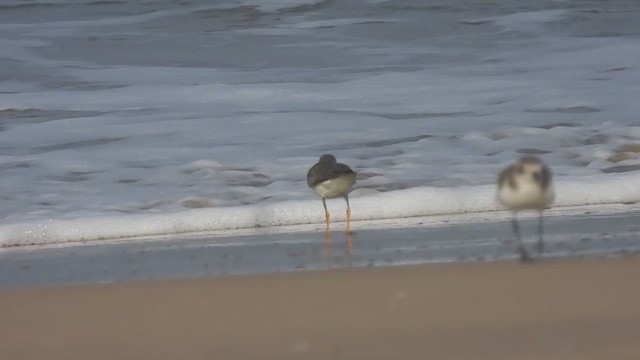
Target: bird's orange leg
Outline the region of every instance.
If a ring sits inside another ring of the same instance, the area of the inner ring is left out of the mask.
[[[327,248],[329,249],[331,248],[330,227],[330,215],[326,205],[326,201],[325,198],[322,198],[323,205],[325,210],[326,231],[326,236],[325,241]]]
[[[346,219],[347,221],[346,230],[347,250],[348,254],[352,254],[352,245],[350,227],[350,223],[351,211],[349,202],[348,198],[348,194],[345,198],[347,204],[346,215]]]
[[[351,211],[349,202],[348,195],[345,195],[344,199],[345,199],[347,205],[346,214],[347,225],[346,232],[348,234],[350,234],[350,223]]]
[[[331,247],[330,227],[330,217],[329,212],[327,212],[325,213],[326,225],[326,243],[328,247]]]

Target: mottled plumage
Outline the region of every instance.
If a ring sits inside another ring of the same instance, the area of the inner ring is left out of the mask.
[[[533,156],[525,156],[516,163],[505,168],[498,176],[498,200],[507,207],[513,210],[517,210],[534,209],[541,210],[547,207],[553,202],[555,195],[552,186],[552,174],[548,167],[539,159]]]
[[[508,166],[499,174],[497,182],[498,190],[497,196],[500,203],[514,212],[514,217],[512,221],[512,226],[518,242],[518,249],[522,260],[528,260],[529,256],[521,241],[517,217],[517,212],[521,210],[535,210],[539,211],[539,240],[537,246],[538,253],[543,253],[544,246],[542,232],[543,232],[542,221],[542,211],[551,205],[555,198],[555,193],[552,184],[552,174],[549,168],[539,159],[533,156],[525,156],[516,163]]]
[[[540,183],[541,189],[544,190],[548,188],[551,183],[552,177],[551,172],[547,166],[539,159],[533,156],[525,156],[518,161],[520,162],[510,165],[501,171],[498,178],[498,186],[501,187],[506,185],[517,191],[516,177],[520,174],[524,173],[527,166],[539,167],[539,173],[535,176],[534,180]]]

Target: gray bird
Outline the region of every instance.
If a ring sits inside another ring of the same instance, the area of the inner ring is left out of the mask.
[[[350,235],[350,222],[351,212],[348,195],[356,181],[356,173],[349,166],[337,162],[335,156],[329,154],[325,154],[320,157],[318,162],[311,167],[307,175],[307,180],[308,186],[314,190],[317,195],[321,197],[325,212],[327,241],[329,238],[329,231],[330,215],[326,205],[326,199],[343,197],[347,204],[347,208],[346,212],[347,218],[347,235]]]
[[[531,259],[521,241],[517,217],[517,212],[521,210],[537,210],[539,213],[539,224],[538,226],[539,238],[537,245],[537,249],[539,256],[544,250],[542,216],[542,211],[553,203],[555,196],[552,180],[552,174],[549,168],[538,158],[534,156],[524,156],[518,162],[507,167],[500,173],[497,181],[498,191],[498,201],[506,207],[513,211],[512,227],[517,239],[521,262]]]

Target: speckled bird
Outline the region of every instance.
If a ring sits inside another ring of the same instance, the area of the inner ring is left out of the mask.
[[[555,193],[552,182],[552,174],[550,169],[538,158],[534,156],[524,156],[517,162],[505,168],[499,175],[497,183],[498,191],[498,201],[507,208],[513,211],[512,228],[516,237],[521,261],[525,261],[530,260],[528,253],[521,240],[517,216],[518,211],[525,210],[537,210],[539,213],[539,221],[538,228],[539,238],[536,247],[539,256],[544,252],[543,231],[543,217],[542,212],[552,204],[555,198]]]

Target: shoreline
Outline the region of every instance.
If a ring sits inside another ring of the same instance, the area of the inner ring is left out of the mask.
[[[255,220],[256,216],[249,216],[238,207],[231,208],[217,208],[206,210],[206,216],[198,216],[192,211],[173,213],[157,214],[155,220],[139,214],[73,219],[53,219],[0,225],[0,252],[13,250],[90,245],[116,244],[129,241],[140,242],[172,238],[185,238],[208,237],[214,238],[263,234],[279,234],[302,233],[324,229],[324,219],[319,213],[313,218],[300,218],[292,223],[278,222],[263,224],[249,221],[246,217]],[[511,212],[497,205],[486,208],[475,209],[462,207],[458,209],[438,213],[420,212],[404,214],[400,212],[393,212],[393,216],[385,217],[366,216],[361,213],[356,214],[352,220],[355,227],[371,229],[381,229],[415,227],[419,226],[440,227],[455,224],[469,225],[488,221],[493,222],[503,221],[511,218]],[[616,202],[556,205],[544,212],[546,217],[576,216],[582,214],[614,215],[640,211],[640,207],[637,202],[624,203]],[[297,209],[293,207],[275,206],[269,213],[278,218],[298,211],[306,215],[318,212],[304,208]],[[343,212],[338,212],[332,219],[332,230],[344,229],[346,224]],[[136,231],[113,232],[113,228],[119,228],[123,220],[130,224],[135,223]],[[519,215],[522,220],[537,216],[536,212],[523,211]],[[237,216],[249,222],[241,226],[231,226]],[[363,199],[369,198],[353,198],[354,204]],[[216,219],[214,227],[210,219]],[[194,222],[198,224],[185,225]],[[183,224],[178,227],[175,223]]]
[[[210,236],[206,234],[162,237],[135,241],[57,247],[4,249],[0,254],[0,290],[100,283],[144,282],[172,278],[200,278],[241,274],[284,273],[302,270],[322,270],[340,268],[371,268],[417,264],[515,261],[517,257],[508,218],[490,220],[474,213],[475,223],[452,222],[435,225],[423,221],[447,221],[445,217],[434,219],[411,219],[413,225],[406,227],[367,228],[363,223],[355,227],[352,235],[353,251],[351,255],[346,253],[345,235],[340,227],[332,230],[332,251],[325,248],[324,230],[283,233],[257,232],[232,236]],[[583,209],[571,215],[550,216],[545,219],[545,237],[546,249],[543,259],[621,256],[640,253],[638,218],[640,211],[604,213]],[[524,244],[531,248],[536,240],[536,217],[522,217],[521,224]]]

